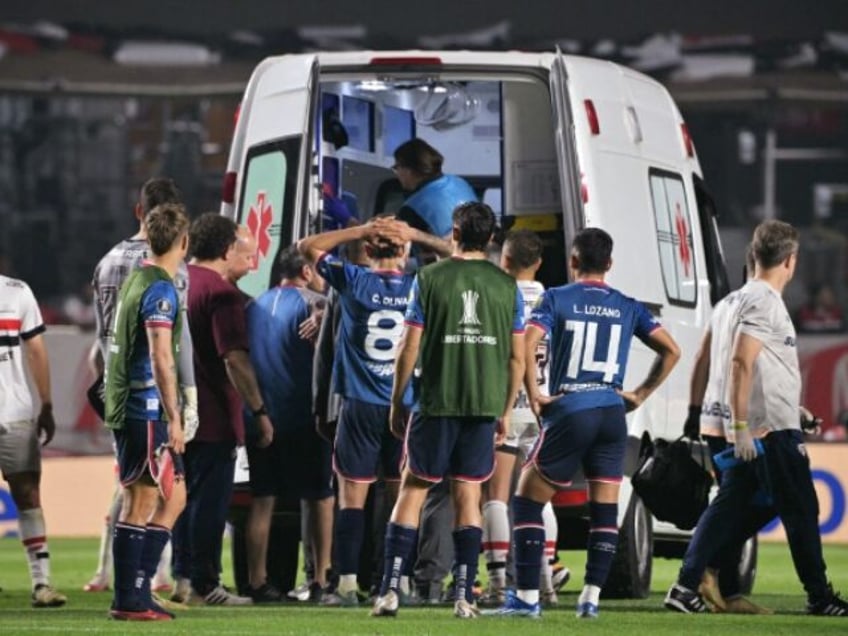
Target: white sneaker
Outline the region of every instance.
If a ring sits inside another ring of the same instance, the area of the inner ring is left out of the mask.
[[[467,619],[477,618],[480,614],[480,612],[474,604],[470,603],[464,599],[459,599],[454,604],[454,616],[458,618]]]
[[[305,581],[292,590],[287,592],[286,596],[291,599],[303,602],[308,601],[310,597],[310,581]]]
[[[397,595],[393,590],[389,590],[385,595],[377,597],[372,610],[371,615],[377,617],[388,616],[393,617],[397,615],[399,604],[399,600]]]
[[[249,597],[243,597],[232,593],[222,585],[219,585],[203,597],[203,603],[207,605],[239,606],[252,605],[254,601]]]

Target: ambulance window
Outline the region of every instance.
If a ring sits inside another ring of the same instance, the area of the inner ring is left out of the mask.
[[[656,169],[652,169],[649,174],[651,193],[656,224],[657,240],[666,293],[670,303],[691,306],[695,305],[697,292],[695,269],[695,255],[693,247],[691,217],[686,198],[682,177],[677,174]]]
[[[238,213],[237,222],[250,228],[257,241],[257,250],[252,269],[238,284],[241,289],[253,297],[277,283],[276,264],[280,250],[292,242],[292,214],[296,189],[301,137],[297,136],[279,140],[253,147],[248,151]]]
[[[387,105],[382,108],[382,133],[383,155],[387,157],[391,157],[395,149],[403,143],[415,137],[415,123],[412,111]]]
[[[367,152],[374,152],[374,103],[354,97],[343,96],[342,103],[342,123],[348,134],[349,148]]]

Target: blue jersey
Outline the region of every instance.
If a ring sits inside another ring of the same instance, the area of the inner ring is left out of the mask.
[[[339,293],[342,313],[339,342],[334,361],[335,391],[345,397],[377,405],[390,405],[396,351],[404,326],[404,318],[414,277],[393,271],[373,271],[344,262],[326,253],[317,264],[317,270]],[[411,404],[411,385],[404,397],[405,404]]]
[[[130,344],[131,352],[127,367],[127,375],[129,390],[127,395],[126,412],[127,419],[148,420],[166,420],[162,407],[159,392],[154,378],[146,329],[155,327],[173,329],[179,309],[179,301],[176,287],[171,281],[157,280],[148,286],[141,296],[139,307],[138,321],[142,328],[136,332],[135,343]]]
[[[257,377],[264,404],[276,429],[291,429],[310,425],[312,405],[312,376],[314,345],[312,341],[303,339],[299,336],[299,325],[308,318],[316,304],[324,300],[322,296],[308,289],[292,286],[279,286],[265,292],[246,306],[246,316],[251,360]]]
[[[644,342],[653,331],[661,326],[643,304],[600,282],[580,282],[546,290],[531,313],[528,323],[543,330],[550,336],[550,395],[565,393],[569,412],[590,408],[618,405],[622,404],[622,400],[615,391],[622,386],[633,334]]]

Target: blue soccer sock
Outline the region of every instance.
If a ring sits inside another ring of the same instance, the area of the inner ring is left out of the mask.
[[[136,580],[136,589],[139,601],[146,606],[150,605],[152,601],[151,590],[151,579],[155,574],[163,551],[171,537],[170,529],[154,524],[147,524],[140,560],[140,566],[143,576]]]
[[[112,549],[113,553],[114,581],[114,603],[115,609],[124,610],[135,610],[146,609],[139,601],[136,591],[136,581],[140,576],[142,553],[145,542],[146,528],[122,522],[118,522],[115,526]]]
[[[380,589],[380,596],[384,595],[390,590],[399,591],[400,578],[404,569],[404,563],[411,551],[417,536],[417,529],[390,522],[387,526],[384,551],[384,571]]]
[[[454,578],[456,589],[456,596],[457,600],[464,598],[469,602],[473,602],[473,586],[477,575],[479,556],[481,551],[482,535],[482,528],[474,526],[463,526],[455,529],[453,533],[453,538],[455,554],[454,561]]]
[[[513,532],[514,554],[516,573],[516,586],[518,590],[533,591],[539,592],[541,570],[541,561],[545,546],[545,530],[542,516],[543,504],[521,496],[514,496],[513,502],[514,528]]]
[[[590,527],[587,550],[587,559],[585,581],[585,585],[592,585],[602,588],[607,579],[618,544],[617,504],[589,502],[590,518]]]
[[[345,508],[339,510],[336,520],[335,540],[336,564],[339,575],[355,575],[359,569],[359,560],[363,541],[365,525],[365,517],[364,510],[359,508]]]

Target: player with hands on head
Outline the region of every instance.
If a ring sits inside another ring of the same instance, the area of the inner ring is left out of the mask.
[[[414,276],[403,272],[411,241],[417,241],[443,256],[451,254],[451,247],[447,242],[388,217],[378,217],[363,225],[318,234],[301,240],[297,247],[337,293],[341,313],[338,342],[334,362],[334,391],[343,397],[334,446],[333,463],[339,485],[339,504],[334,543],[339,579],[337,592],[322,599],[325,604],[358,605],[357,574],[365,529],[365,503],[371,485],[380,477],[386,482],[387,504],[392,506],[397,495],[402,445],[390,432],[389,421],[393,367]],[[368,268],[345,262],[332,254],[337,246],[361,241],[365,243],[365,252],[371,264]],[[410,406],[412,397],[410,385],[405,396],[405,406]]]

